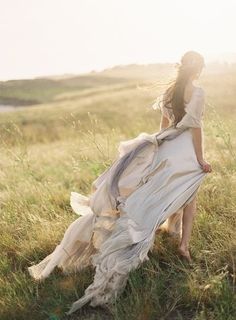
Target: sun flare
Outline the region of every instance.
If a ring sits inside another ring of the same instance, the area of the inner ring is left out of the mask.
[[[0,27],[1,47],[1,55],[0,66],[2,79],[21,78],[50,74],[77,73],[99,70],[119,64],[168,62],[177,61],[186,50],[197,50],[205,56],[206,60],[210,60],[224,53],[236,52],[236,45],[234,40],[236,2],[232,0],[183,0],[179,1],[169,0],[131,0],[127,1],[105,0],[78,0],[62,1],[52,0],[48,1],[26,0],[24,2],[15,0],[0,0],[0,9],[2,14]]]

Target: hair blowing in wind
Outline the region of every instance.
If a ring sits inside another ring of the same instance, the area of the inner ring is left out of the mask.
[[[172,81],[170,86],[166,90],[163,97],[163,100],[158,103],[162,102],[164,107],[168,108],[173,110],[174,118],[174,125],[176,125],[182,118],[185,114],[185,110],[184,92],[186,86],[189,80],[200,72],[202,68],[205,64],[202,55],[194,51],[188,51],[183,55],[181,59],[181,63],[177,63],[176,65],[178,69],[176,78]]]

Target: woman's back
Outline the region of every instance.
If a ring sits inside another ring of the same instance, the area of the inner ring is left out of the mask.
[[[184,109],[186,113],[181,120],[177,125],[177,127],[179,127],[183,125],[191,127],[201,127],[202,125],[202,117],[204,113],[204,109],[205,95],[204,90],[200,87],[193,87],[191,88],[187,88],[185,92],[184,101],[185,108]],[[164,93],[161,98],[161,100],[157,107],[161,110],[163,115],[169,119],[171,123],[173,123],[175,119],[173,109],[171,103],[164,105],[163,101],[164,101],[166,97],[166,93]]]

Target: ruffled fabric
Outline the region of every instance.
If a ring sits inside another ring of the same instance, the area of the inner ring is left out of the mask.
[[[183,209],[194,197],[206,174],[202,170],[196,159],[190,130],[184,125],[179,128],[172,126],[153,134],[142,133],[136,138],[120,142],[118,149],[119,153],[112,165],[93,182],[94,192],[87,197],[79,193],[72,192],[70,202],[73,209],[80,217],[73,222],[67,229],[61,242],[52,253],[39,263],[28,268],[30,275],[38,280],[43,280],[49,275],[57,265],[66,273],[77,271],[91,264],[95,267],[95,275],[93,281],[86,289],[83,296],[74,303],[67,314],[71,314],[89,302],[91,306],[101,305],[115,299],[124,289],[127,281],[129,272],[139,266],[144,260],[148,260],[148,252],[152,249],[155,238],[155,231],[171,217],[180,217]],[[173,219],[175,225],[172,232],[179,231],[180,225],[177,220]]]
[[[60,267],[63,271],[63,272],[67,274],[74,271],[78,271],[91,264],[91,255],[96,252],[96,251],[90,240],[91,240],[93,232],[95,220],[95,216],[90,207],[85,205],[84,200],[86,197],[78,193],[71,193],[71,204],[76,213],[79,213],[81,216],[69,225],[60,244],[56,246],[54,251],[39,263],[28,267],[28,271],[33,278],[38,281],[42,281],[49,276],[56,266]]]
[[[101,305],[116,299],[117,295],[124,289],[128,278],[128,274],[131,270],[136,268],[144,261],[149,259],[148,252],[152,249],[155,238],[155,232],[159,226],[174,214],[179,213],[195,196],[205,174],[196,164],[185,169],[185,174],[180,172],[177,180],[175,169],[173,169],[173,174],[166,168],[171,168],[170,164],[166,160],[159,162],[156,158],[158,153],[155,153],[154,161],[149,167],[148,174],[142,177],[144,183],[138,188],[127,196],[123,196],[123,201],[118,205],[120,215],[115,224],[111,235],[101,245],[98,253],[93,256],[92,263],[96,267],[94,281],[85,291],[84,296],[74,303],[68,313],[71,314],[89,302],[91,306]],[[191,143],[191,136],[188,130],[184,144]]]

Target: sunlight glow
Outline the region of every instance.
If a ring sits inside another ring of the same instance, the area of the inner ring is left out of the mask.
[[[236,44],[233,40],[236,27],[236,1],[232,0],[141,0],[26,0],[0,0],[1,19],[0,24],[1,53],[0,66],[1,73],[0,79],[21,78],[52,74],[77,73],[99,70],[116,65],[135,63],[177,62],[186,50],[197,50],[205,56],[207,61],[221,54],[236,52]]]

